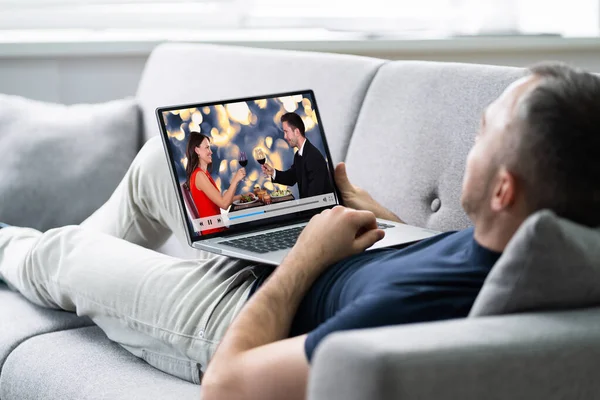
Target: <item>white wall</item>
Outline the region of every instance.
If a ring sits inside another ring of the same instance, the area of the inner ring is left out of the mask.
[[[39,100],[68,104],[100,102],[135,95],[136,90],[147,56],[121,56],[53,57],[0,58],[0,93],[19,95]]]
[[[403,57],[398,57],[394,54],[381,54],[382,57],[389,58],[396,58],[452,62],[477,63],[484,64],[514,66],[519,67],[526,67],[542,61],[562,61],[574,66],[580,67],[592,72],[600,72],[600,49],[550,50],[541,49],[539,50],[515,51],[463,52],[447,53],[437,53],[429,52],[408,54]]]
[[[154,45],[145,44],[137,49],[129,47],[116,51],[110,51],[110,45],[102,44],[102,51],[94,51],[93,43],[84,48],[71,48],[67,51],[38,44],[30,50],[22,47],[0,47],[0,93],[14,94],[40,100],[70,104],[84,102],[100,102],[135,95],[137,85],[150,50]],[[408,59],[478,63],[499,65],[526,66],[542,60],[560,60],[596,72],[600,72],[600,40],[575,40],[557,39],[520,41],[512,40],[471,41],[458,40],[436,41],[421,41],[355,42],[350,45],[344,42],[334,43],[330,42],[282,43],[253,44],[262,47],[289,48],[300,50],[331,51],[392,59]]]

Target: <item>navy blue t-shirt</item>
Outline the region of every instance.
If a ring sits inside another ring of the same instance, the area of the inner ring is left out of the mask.
[[[473,228],[464,231],[444,233],[402,249],[383,249],[366,252],[343,260],[330,267],[313,285],[300,305],[292,325],[290,337],[308,333],[305,345],[306,356],[310,360],[320,340],[335,331],[466,317],[490,270],[500,255],[479,245],[473,238]]]

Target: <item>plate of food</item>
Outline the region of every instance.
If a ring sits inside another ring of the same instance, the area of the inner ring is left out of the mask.
[[[270,196],[273,198],[278,198],[287,196],[291,194],[291,192],[289,189],[286,189],[282,190],[275,190],[270,193]]]
[[[232,201],[234,205],[239,205],[250,204],[254,203],[259,200],[258,199],[253,193],[248,193],[241,195],[241,196],[239,200]]]

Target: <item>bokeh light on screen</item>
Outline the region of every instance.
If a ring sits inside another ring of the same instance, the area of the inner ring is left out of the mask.
[[[230,120],[237,122],[243,125],[249,125],[252,115],[247,104],[244,102],[239,103],[232,103],[225,106],[227,112]]]
[[[191,111],[190,109],[185,109],[180,111],[179,115],[182,121],[187,121],[190,119]]]
[[[200,111],[196,110],[193,114],[192,112],[191,118],[193,122],[198,124],[202,123],[203,119],[202,114]]]
[[[282,102],[284,110],[287,112],[295,112],[298,107],[297,100],[298,99],[293,96],[289,96],[285,97],[281,97],[278,99]]]
[[[228,165],[227,160],[222,160],[219,167],[219,175],[222,175],[228,171]]]
[[[198,131],[210,137],[213,162],[211,174],[222,193],[228,188],[232,178],[240,167],[238,160],[241,151],[245,151],[248,157],[247,174],[245,179],[237,186],[236,194],[251,191],[256,183],[267,190],[286,189],[285,185],[274,184],[262,172],[260,166],[253,156],[253,150],[258,147],[262,149],[269,164],[280,170],[286,170],[292,165],[294,153],[297,149],[292,149],[285,140],[280,119],[285,112],[296,112],[302,119],[306,128],[306,137],[325,155],[317,119],[313,106],[314,102],[309,93],[305,94],[209,106],[168,111],[163,113],[168,135],[176,161],[180,160],[175,167],[180,182],[186,181],[185,168],[187,161],[185,153],[189,132]],[[297,184],[289,188],[298,199]]]
[[[314,120],[310,117],[303,117],[302,119],[305,126],[306,131],[309,131],[313,129],[315,125],[315,124]]]
[[[194,122],[190,122],[188,125],[188,131],[194,131],[199,132],[201,131],[200,126],[200,125]]]

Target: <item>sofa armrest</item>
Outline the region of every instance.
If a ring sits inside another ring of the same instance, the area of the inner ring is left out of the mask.
[[[459,399],[463,400],[498,399],[594,399],[600,394],[600,383],[596,372],[600,363],[600,308],[567,312],[544,313],[465,319],[343,332],[329,336],[317,350],[311,369],[308,393],[309,400],[346,400],[385,399],[420,400]]]

